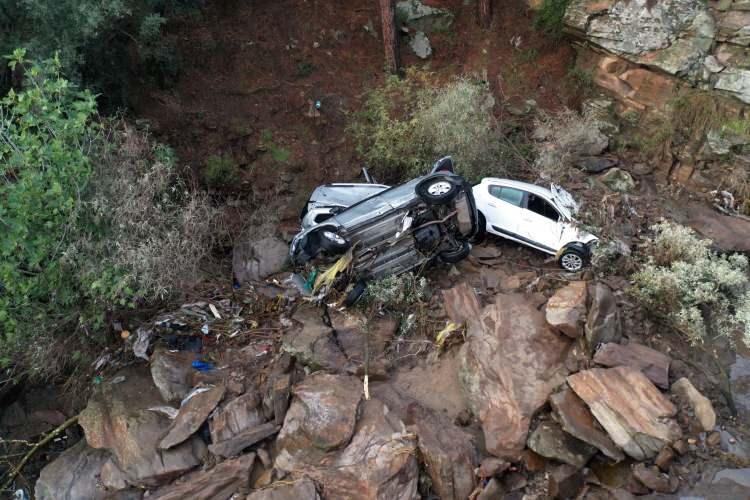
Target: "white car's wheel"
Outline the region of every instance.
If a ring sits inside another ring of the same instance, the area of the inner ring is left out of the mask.
[[[577,272],[583,269],[585,262],[583,254],[577,250],[572,248],[564,251],[559,260],[559,263],[562,268],[569,272]]]

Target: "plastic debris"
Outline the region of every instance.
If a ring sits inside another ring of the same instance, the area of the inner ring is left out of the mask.
[[[204,335],[208,335],[210,331],[208,324],[203,324],[202,328],[201,326],[201,331]]]
[[[437,334],[435,342],[439,350],[442,350],[446,341],[451,334],[460,331],[462,328],[462,326],[456,323],[452,322],[448,322],[445,327]]]
[[[203,345],[203,339],[199,336],[193,336],[172,334],[164,337],[170,350],[193,352],[197,353],[201,352]]]
[[[211,363],[199,360],[194,360],[192,363],[192,367],[196,370],[201,372],[210,371],[214,369],[214,367]]]
[[[166,415],[169,419],[173,420],[178,415],[178,409],[173,408],[168,406],[159,406],[155,407],[148,408],[148,410]]]
[[[140,327],[137,331],[137,338],[133,345],[133,352],[135,356],[143,359],[147,360],[149,359],[147,353],[152,335],[153,332],[149,329],[147,329]]]
[[[346,271],[349,267],[353,259],[353,248],[350,248],[347,253],[337,260],[335,264],[334,264],[324,272],[317,277],[313,289],[314,294],[324,287],[330,287],[340,273]]]
[[[19,489],[14,492],[14,500],[28,500],[31,498],[30,497],[26,490],[22,489]]]
[[[218,310],[214,304],[209,303],[209,308],[216,319],[222,319],[222,318]]]
[[[99,385],[102,383],[103,379],[101,376],[98,375],[93,378],[93,384],[95,385]]]

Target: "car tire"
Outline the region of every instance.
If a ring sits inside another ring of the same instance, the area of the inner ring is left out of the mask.
[[[478,218],[477,225],[478,227],[476,233],[471,241],[478,244],[483,242],[486,238],[487,233],[486,228],[486,218],[482,213],[478,211]]]
[[[579,272],[586,266],[586,256],[580,250],[571,247],[564,250],[560,256],[558,262],[561,268],[569,272]]]
[[[436,176],[424,180],[417,185],[415,189],[416,193],[423,201],[429,205],[438,205],[447,204],[455,198],[461,188],[445,176]]]
[[[454,264],[459,262],[465,258],[470,254],[471,250],[471,245],[467,242],[462,242],[460,247],[456,250],[444,251],[439,254],[440,259],[445,263]]]
[[[319,230],[320,245],[326,252],[334,254],[339,254],[348,250],[350,243],[338,235],[336,233],[335,228],[325,227]],[[326,235],[326,233],[331,233],[337,237],[335,238]]]
[[[363,280],[359,280],[349,292],[346,297],[343,304],[346,307],[350,307],[357,303],[361,298],[366,290],[367,286],[367,282]]]

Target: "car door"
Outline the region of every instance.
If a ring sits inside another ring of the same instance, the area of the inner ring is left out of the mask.
[[[531,243],[551,253],[555,253],[558,249],[562,232],[561,216],[551,203],[541,196],[529,192],[525,201],[525,205],[521,212],[520,234]]]
[[[490,231],[506,236],[517,237],[522,208],[525,192],[521,190],[497,184],[488,184],[487,191],[486,202],[483,207],[485,212],[485,215]]]

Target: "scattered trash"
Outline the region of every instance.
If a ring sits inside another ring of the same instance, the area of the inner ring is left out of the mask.
[[[133,352],[135,356],[143,359],[148,360],[149,359],[147,353],[152,335],[152,330],[141,327],[137,331],[137,338],[133,346]]]
[[[110,362],[112,358],[112,354],[108,353],[101,356],[97,359],[93,365],[94,371],[98,371],[104,366]]]
[[[203,341],[200,336],[193,336],[172,334],[164,337],[170,350],[185,351],[199,353],[202,351]]]
[[[121,375],[111,379],[113,380],[109,383],[113,385],[118,384],[125,381],[126,379],[126,377]]]
[[[121,339],[125,340],[129,338],[131,334],[130,331],[126,330],[122,330],[120,333]]]
[[[98,375],[93,378],[93,384],[95,385],[99,385],[102,383],[103,379],[101,376]]]
[[[209,308],[216,319],[222,319],[222,318],[218,310],[214,304],[209,303]]]
[[[201,326],[201,331],[204,335],[208,335],[210,331],[208,324],[203,324],[202,328]]]
[[[168,406],[158,406],[154,407],[148,408],[148,410],[166,415],[171,421],[176,417],[178,413],[178,409],[173,408]]]
[[[30,495],[23,489],[19,489],[15,491],[14,496],[14,500],[30,500]]]
[[[322,287],[330,288],[330,287],[338,276],[340,274],[348,269],[353,259],[353,246],[333,265],[317,277],[313,289],[313,293],[317,293]]]
[[[192,367],[196,370],[201,372],[210,371],[214,369],[214,367],[211,363],[199,360],[194,360],[192,363]]]
[[[442,350],[446,341],[451,334],[462,330],[461,325],[453,322],[448,322],[444,328],[437,334],[435,342],[438,350]]]

